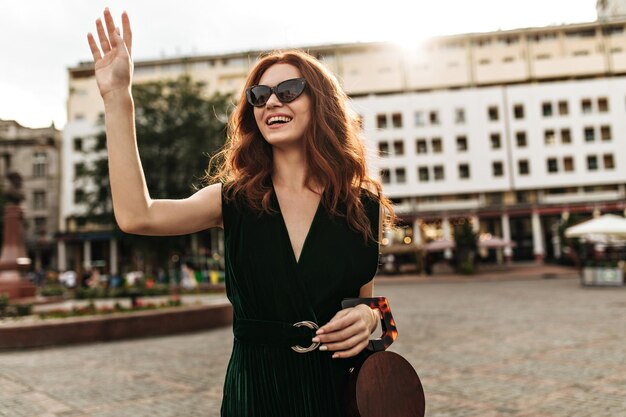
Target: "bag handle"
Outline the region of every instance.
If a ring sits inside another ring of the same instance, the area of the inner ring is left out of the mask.
[[[398,334],[394,319],[393,318],[389,304],[386,297],[373,297],[371,298],[347,298],[342,301],[342,308],[346,308],[353,307],[360,304],[364,304],[368,306],[372,309],[378,310],[379,317],[381,321],[381,325],[383,333],[379,338],[369,340],[367,349],[373,352],[385,351],[396,339]]]

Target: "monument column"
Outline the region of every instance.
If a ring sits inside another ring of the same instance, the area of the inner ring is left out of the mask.
[[[21,176],[16,172],[8,172],[9,186],[5,195],[7,203],[4,208],[4,220],[3,243],[0,259],[0,294],[5,293],[10,298],[20,298],[33,297],[35,293],[35,286],[26,280],[25,271],[30,268],[31,262],[27,255],[24,239],[23,220],[23,211],[19,204],[25,199],[21,188],[22,182]]]

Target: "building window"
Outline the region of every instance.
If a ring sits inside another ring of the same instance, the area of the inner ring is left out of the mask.
[[[416,146],[417,154],[426,154],[427,152],[427,143],[425,139],[417,139],[416,142]]]
[[[46,207],[46,192],[42,190],[37,190],[33,192],[33,209],[36,210],[45,209]]]
[[[604,153],[603,158],[604,169],[611,170],[615,168],[614,159],[612,154],[605,154]]]
[[[517,147],[522,148],[526,147],[527,145],[527,141],[526,132],[520,131],[522,132],[516,132],[516,141]]]
[[[380,173],[381,179],[382,184],[389,184],[390,182],[390,170],[388,169],[381,169]]]
[[[553,114],[552,103],[550,102],[543,102],[542,105],[542,113],[544,117],[551,117]]]
[[[574,161],[572,157],[564,157],[563,160],[563,168],[565,172],[573,172],[574,170]]]
[[[418,178],[420,182],[428,182],[429,180],[429,172],[428,167],[418,167]]]
[[[596,171],[598,168],[598,163],[597,156],[593,155],[589,155],[588,157],[587,155],[587,167],[589,171]]]
[[[602,97],[598,99],[598,111],[604,113],[608,112],[609,110],[609,105],[608,100],[606,97]]]
[[[73,139],[73,147],[74,151],[76,151],[81,152],[83,149],[83,138],[77,137]]]
[[[499,120],[499,116],[498,107],[496,106],[490,106],[488,109],[488,117],[490,121],[497,121]]]
[[[425,123],[424,117],[424,113],[422,111],[418,111],[414,113],[415,126],[423,126]]]
[[[392,124],[394,128],[402,128],[402,114],[400,113],[395,113],[393,114],[392,115]]]
[[[429,116],[429,118],[430,124],[437,125],[440,123],[438,111],[430,111]]]
[[[498,161],[499,162],[493,162],[492,164],[492,168],[493,176],[496,177],[500,177],[504,175],[503,168],[503,163]]]
[[[571,142],[571,134],[570,129],[566,128],[562,129],[561,129],[560,133],[561,137],[561,143],[564,144],[570,144]]]
[[[493,133],[490,135],[491,147],[493,149],[500,149],[501,147],[501,138],[499,133]]]
[[[518,171],[520,175],[527,175],[530,173],[529,164],[528,160],[519,160],[518,163]]]
[[[47,174],[48,157],[46,152],[34,152],[33,157],[33,177],[45,177]]]
[[[378,114],[377,117],[377,128],[380,129],[386,129],[387,127],[387,116],[384,114]]]
[[[47,218],[45,217],[35,217],[34,219],[34,223],[35,233],[38,235],[45,235],[47,232]]]
[[[442,165],[438,165],[434,166],[434,180],[436,181],[440,181],[445,179],[444,168]]]
[[[558,163],[556,158],[549,158],[547,161],[547,169],[549,173],[554,173],[558,172]]]
[[[432,147],[433,153],[442,153],[443,151],[442,139],[440,138],[433,138],[432,141]]]
[[[456,139],[457,148],[457,152],[464,152],[468,150],[468,146],[467,137],[465,136],[458,136]]]
[[[381,157],[385,157],[389,156],[389,144],[386,142],[379,142],[378,146],[379,156]]]
[[[86,195],[83,189],[76,189],[74,192],[74,203],[76,204],[80,204],[85,202],[86,200]]]
[[[523,119],[524,117],[524,108],[523,104],[518,104],[514,106],[514,118],[517,119]]]
[[[596,35],[596,31],[595,27],[590,29],[583,29],[566,31],[565,33],[566,37],[575,38],[584,38],[595,37]]]
[[[76,163],[74,166],[74,179],[78,178],[84,175],[86,171],[84,163]]]
[[[400,156],[404,155],[404,143],[402,140],[398,140],[393,142],[394,154],[394,156]]]
[[[563,116],[569,114],[568,103],[567,101],[559,101],[558,103],[558,107],[559,115]]]
[[[615,25],[617,26],[612,26],[604,27],[602,30],[604,35],[609,36],[617,34],[621,34],[624,33],[624,26],[622,25]],[[604,3],[606,4],[606,0]]]
[[[581,104],[581,110],[583,114],[588,114],[592,112],[592,100],[590,99],[582,99]]]
[[[395,171],[396,182],[399,183],[405,183],[406,181],[406,173],[405,168],[396,168]]]
[[[551,129],[549,129],[544,131],[544,143],[547,145],[552,145],[556,144],[556,138],[555,131]]]
[[[458,168],[459,172],[459,178],[462,179],[469,179],[470,177],[470,168],[468,164],[459,164]]]
[[[455,123],[460,124],[465,123],[465,110],[462,108],[457,108],[455,111]]]
[[[611,127],[607,125],[603,126],[601,126],[601,137],[602,141],[610,141],[612,138],[611,131]]]
[[[595,131],[593,127],[585,127],[584,129],[584,133],[585,141],[588,142],[594,142],[595,140]]]

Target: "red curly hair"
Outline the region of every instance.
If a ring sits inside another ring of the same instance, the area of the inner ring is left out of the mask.
[[[323,186],[324,190],[322,203],[331,215],[345,217],[350,228],[362,234],[365,240],[370,239],[377,241],[377,237],[372,236],[370,223],[360,198],[361,189],[369,191],[374,199],[378,200],[388,213],[383,219],[385,227],[391,227],[396,219],[391,202],[383,196],[380,182],[369,176],[367,171],[364,145],[359,136],[360,127],[356,116],[347,106],[347,96],[332,73],[316,59],[303,51],[291,50],[283,52],[278,51],[262,56],[252,69],[248,77],[238,103],[229,120],[227,141],[221,151],[211,158],[206,179],[210,182],[220,181],[229,188],[228,199],[241,195],[253,210],[271,214],[270,198],[272,190],[271,177],[273,170],[273,158],[272,147],[263,137],[256,123],[252,107],[246,100],[245,92],[249,87],[257,84],[266,70],[277,63],[289,64],[297,68],[307,83],[306,93],[311,97],[311,121],[303,136],[307,171],[305,183],[310,190],[312,181]],[[216,173],[210,174],[210,169],[215,163],[218,167]]]

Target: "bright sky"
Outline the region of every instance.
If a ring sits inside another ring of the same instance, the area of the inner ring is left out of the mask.
[[[398,41],[406,45],[408,39],[417,42],[427,36],[453,34],[593,21],[596,17],[595,0],[376,0],[312,0],[305,2],[290,0],[271,0],[267,2],[244,0],[2,0],[0,16],[0,119],[13,119],[28,127],[45,127],[53,121],[59,129],[66,123],[67,69],[91,58],[86,39],[87,32],[95,30],[95,20],[107,5],[118,20],[123,9],[129,13],[134,34],[134,58],[138,60],[152,58],[313,45],[335,43],[377,41]]]

